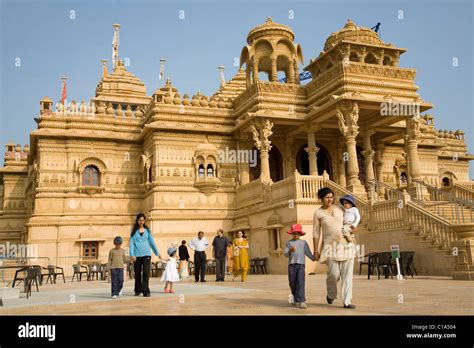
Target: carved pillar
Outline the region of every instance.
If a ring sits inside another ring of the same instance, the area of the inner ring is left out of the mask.
[[[347,188],[355,194],[363,194],[365,191],[358,177],[359,172],[359,168],[357,160],[356,142],[356,138],[359,132],[357,123],[359,115],[359,108],[357,102],[343,102],[340,107],[337,108],[336,113],[338,120],[339,129],[345,138],[348,156],[347,177]]]
[[[344,187],[346,187],[347,183],[346,181],[345,160],[344,152],[345,148],[345,143],[341,142],[339,142],[337,146],[338,160],[337,159],[338,171],[338,184]]]
[[[247,61],[246,64],[246,86],[249,87],[251,83],[251,67],[249,66],[250,62],[251,61]]]
[[[383,170],[383,162],[382,158],[384,149],[384,145],[385,144],[382,143],[378,144],[377,149],[375,153],[375,158],[376,174],[376,178],[379,182],[383,182],[382,174]],[[377,192],[380,198],[385,196],[385,188],[381,186],[377,186],[378,189]]]
[[[258,73],[258,60],[255,56],[253,59],[253,82],[255,83],[259,80]]]
[[[272,82],[276,82],[278,78],[277,65],[277,59],[276,57],[272,57],[271,60],[271,68],[270,81]]]
[[[365,186],[367,193],[368,191],[370,196],[372,193],[372,190],[374,186],[374,181],[375,179],[373,165],[373,157],[376,152],[372,150],[370,137],[376,132],[372,130],[364,132],[363,138],[364,146],[364,150],[362,153],[364,157],[365,167],[366,171],[365,176],[366,174],[366,181]],[[371,196],[368,198],[375,198]]]
[[[294,63],[291,61],[289,64],[288,73],[288,77],[287,82],[290,83],[295,83],[295,74]]]
[[[305,150],[308,154],[309,164],[309,175],[318,175],[317,160],[317,154],[320,149],[316,146],[315,137],[315,132],[320,128],[317,126],[313,126],[308,129],[307,133],[308,143],[308,147],[305,148]]]
[[[405,140],[405,144],[407,155],[407,162],[409,174],[409,178],[410,182],[414,180],[419,180],[421,176],[421,172],[419,164],[418,147],[418,141],[420,133],[420,128],[421,124],[419,114],[418,116],[410,117],[406,119],[407,130]]]
[[[419,114],[412,117],[408,117],[406,121],[405,149],[408,169],[408,183],[409,185],[407,191],[414,197],[421,199],[429,196],[425,186],[417,185],[416,181],[421,180],[421,171],[419,163],[418,146],[418,140],[421,132],[420,131],[421,123]]]
[[[253,125],[250,127],[253,137],[256,149],[260,150],[261,168],[261,173],[260,178],[263,183],[269,183],[271,182],[269,162],[269,151],[272,149],[271,142],[269,139],[270,135],[273,134],[272,129],[274,125],[270,120],[266,119],[265,121],[261,120],[257,120],[257,125],[258,129]]]
[[[292,146],[294,141],[292,137],[286,137],[285,141],[284,152],[284,177],[286,178],[292,176],[295,169],[295,159],[294,154],[292,150]]]
[[[294,69],[295,83],[299,84],[300,82],[299,71],[298,64],[294,64]]]

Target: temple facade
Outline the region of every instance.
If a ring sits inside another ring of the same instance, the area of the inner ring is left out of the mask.
[[[251,257],[267,257],[270,273],[285,273],[287,261],[282,252],[290,224],[301,223],[311,246],[313,212],[320,206],[316,194],[320,187],[330,187],[338,197],[348,193],[355,195],[362,218],[357,237],[364,253],[390,250],[390,245],[397,244],[403,250],[415,251],[415,266],[420,274],[451,275],[456,279],[473,279],[474,231],[473,209],[474,181],[468,180],[469,162],[474,156],[468,154],[462,130],[437,130],[433,116],[426,112],[434,106],[423,100],[415,83],[416,70],[399,66],[399,57],[407,50],[382,41],[375,32],[348,21],[343,28],[328,37],[320,54],[304,65],[303,51],[290,27],[269,20],[251,30],[240,56],[240,70],[228,81],[223,80],[213,96],[181,94],[169,79],[150,95],[142,81],[127,70],[120,59],[110,74],[104,73],[90,102],[63,104],[45,97],[41,100],[37,128],[30,135],[30,146],[7,143],[4,164],[0,171],[0,242],[35,244],[40,257],[47,257],[49,263],[72,268],[68,260],[95,258],[106,259],[115,236],[122,235],[126,246],[137,213],[144,212],[159,248],[163,253],[171,243],[192,239],[201,229],[211,241],[219,227],[230,237],[242,229],[249,240]],[[310,273],[316,267],[309,262],[307,268]],[[300,81],[301,76],[312,76],[308,81]],[[316,272],[325,270],[318,264]]]

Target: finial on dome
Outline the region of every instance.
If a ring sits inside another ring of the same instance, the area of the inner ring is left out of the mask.
[[[267,17],[266,23],[273,23],[272,18],[273,17],[268,16],[270,17]]]
[[[345,25],[346,29],[348,27],[355,27],[355,23],[349,18],[346,23]]]

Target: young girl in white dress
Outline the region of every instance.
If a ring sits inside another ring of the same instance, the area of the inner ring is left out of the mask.
[[[173,288],[173,283],[179,281],[179,275],[177,269],[177,248],[173,246],[168,248],[167,252],[170,258],[167,262],[165,270],[162,275],[161,280],[166,282],[164,289],[165,293],[174,293]]]

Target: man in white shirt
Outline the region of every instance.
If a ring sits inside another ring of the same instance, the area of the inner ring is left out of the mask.
[[[205,282],[206,260],[206,255],[205,251],[209,244],[206,238],[204,238],[204,232],[200,231],[199,230],[198,235],[199,236],[194,238],[190,241],[189,246],[194,252],[194,264],[195,282],[199,282],[200,277],[201,282]]]

